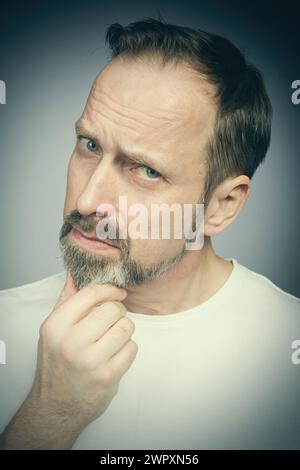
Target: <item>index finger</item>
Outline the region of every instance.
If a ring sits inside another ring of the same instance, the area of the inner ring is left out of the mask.
[[[66,277],[65,283],[63,288],[55,305],[54,309],[58,308],[61,304],[77,292],[78,292],[78,290],[76,286],[72,277],[71,273],[68,271]]]
[[[99,284],[89,285],[79,290],[74,291],[74,280],[72,284],[72,279],[67,278],[63,290],[55,308],[52,313],[52,316],[60,316],[62,320],[70,325],[78,322],[89,313],[92,308],[109,300],[113,300],[120,301],[124,300],[127,294],[126,290],[109,284]]]

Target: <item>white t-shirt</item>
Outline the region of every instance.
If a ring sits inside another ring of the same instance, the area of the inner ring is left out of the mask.
[[[300,322],[299,299],[281,290],[265,277],[247,269],[232,258],[233,270],[226,282],[215,295],[195,308],[167,315],[151,315],[128,312],[136,327],[132,338],[140,346],[135,361],[121,380],[118,392],[104,413],[82,431],[72,448],[77,449],[287,449],[300,448],[300,359],[300,355],[292,346],[295,340],[300,340]],[[34,377],[39,326],[52,309],[64,284],[65,272],[19,287],[0,292],[0,338],[6,347],[6,365],[0,365],[0,433],[28,394]]]

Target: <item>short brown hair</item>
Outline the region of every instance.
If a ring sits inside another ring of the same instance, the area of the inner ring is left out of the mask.
[[[134,22],[124,27],[117,23],[110,25],[106,34],[106,41],[109,45],[112,58],[124,53],[128,55],[137,57],[147,53],[152,53],[161,57],[164,63],[172,61],[182,61],[192,63],[196,70],[203,75],[214,85],[218,102],[218,108],[213,137],[208,142],[207,174],[203,198],[207,203],[216,186],[227,177],[233,175],[244,174],[251,178],[259,165],[265,157],[270,142],[271,132],[272,109],[270,101],[266,91],[262,75],[256,67],[247,63],[244,56],[239,49],[228,40],[220,36],[203,31],[167,23],[161,19],[146,18],[140,21]]]

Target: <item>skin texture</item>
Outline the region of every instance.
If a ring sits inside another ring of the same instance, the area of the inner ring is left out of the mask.
[[[151,57],[136,59],[125,57],[118,57],[108,64],[95,80],[85,108],[81,116],[79,133],[92,140],[95,144],[95,152],[88,151],[89,139],[77,142],[68,166],[68,181],[64,215],[75,209],[85,216],[95,214],[99,204],[105,202],[117,207],[119,196],[126,195],[130,204],[143,202],[149,210],[152,203],[181,204],[199,202],[204,187],[206,150],[207,139],[212,135],[217,106],[214,96],[214,88],[188,65],[168,65],[164,68]],[[191,308],[204,301],[216,292],[226,280],[232,269],[232,265],[214,254],[209,237],[224,230],[237,216],[247,197],[249,188],[249,178],[244,175],[228,179],[216,188],[205,213],[205,234],[208,238],[202,250],[186,252],[183,260],[160,278],[133,288],[127,287],[128,294],[124,304],[129,311],[151,314],[168,314]],[[131,240],[131,257],[147,266],[165,259],[169,259],[179,254],[185,244],[184,240],[163,240]],[[145,167],[138,168],[123,157],[125,153],[151,154],[153,160],[151,168],[162,173],[163,178],[149,179]],[[118,258],[120,252],[102,254]]]
[[[164,315],[192,308],[209,298],[224,284],[232,269],[231,263],[217,256],[213,250],[210,237],[222,231],[235,220],[249,195],[249,178],[244,175],[227,178],[215,190],[205,211],[205,228],[206,242],[202,250],[186,252],[182,260],[160,278],[125,290],[109,285],[94,285],[78,290],[69,274],[57,304],[41,327],[36,375],[30,393],[2,435],[2,449],[70,449],[77,437],[87,424],[101,415],[117,392],[119,382],[134,360],[138,351],[136,343],[130,339],[135,326],[126,316],[126,311]],[[119,195],[128,195],[128,205],[142,201],[149,209],[152,203],[198,203],[203,190],[205,181],[206,140],[212,135],[217,106],[214,97],[214,88],[187,65],[169,65],[163,68],[152,58],[134,59],[119,57],[108,64],[96,78],[80,121],[79,135],[86,137],[78,139],[69,163],[67,189],[64,211],[65,216],[75,209],[85,216],[95,214],[100,203],[109,203],[117,207]],[[185,240],[131,240],[131,257],[145,266],[175,257],[182,249]],[[162,173],[163,178],[150,179],[146,169],[126,159],[124,154],[152,154],[151,168]],[[121,252],[109,250],[100,255],[118,258]]]
[[[65,285],[52,312],[40,327],[40,334],[36,375],[30,393],[9,424],[1,437],[1,448],[5,450],[18,449],[70,449],[83,428],[104,412],[118,390],[119,382],[122,376],[126,372],[136,356],[138,346],[130,338],[134,330],[134,323],[125,316],[126,311],[121,301],[125,298],[127,292],[114,286],[102,285],[87,286],[78,292],[69,273]]]

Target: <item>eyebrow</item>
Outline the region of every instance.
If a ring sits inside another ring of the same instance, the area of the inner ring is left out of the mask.
[[[164,173],[164,167],[157,162],[157,160],[149,155],[138,153],[140,152],[127,152],[120,149],[120,156],[125,159],[133,163],[138,163],[150,167],[156,171],[160,173]],[[75,130],[77,135],[81,135],[84,137],[89,137],[95,141],[100,148],[101,144],[95,133],[87,128],[85,126],[82,119],[78,119],[75,124]]]

